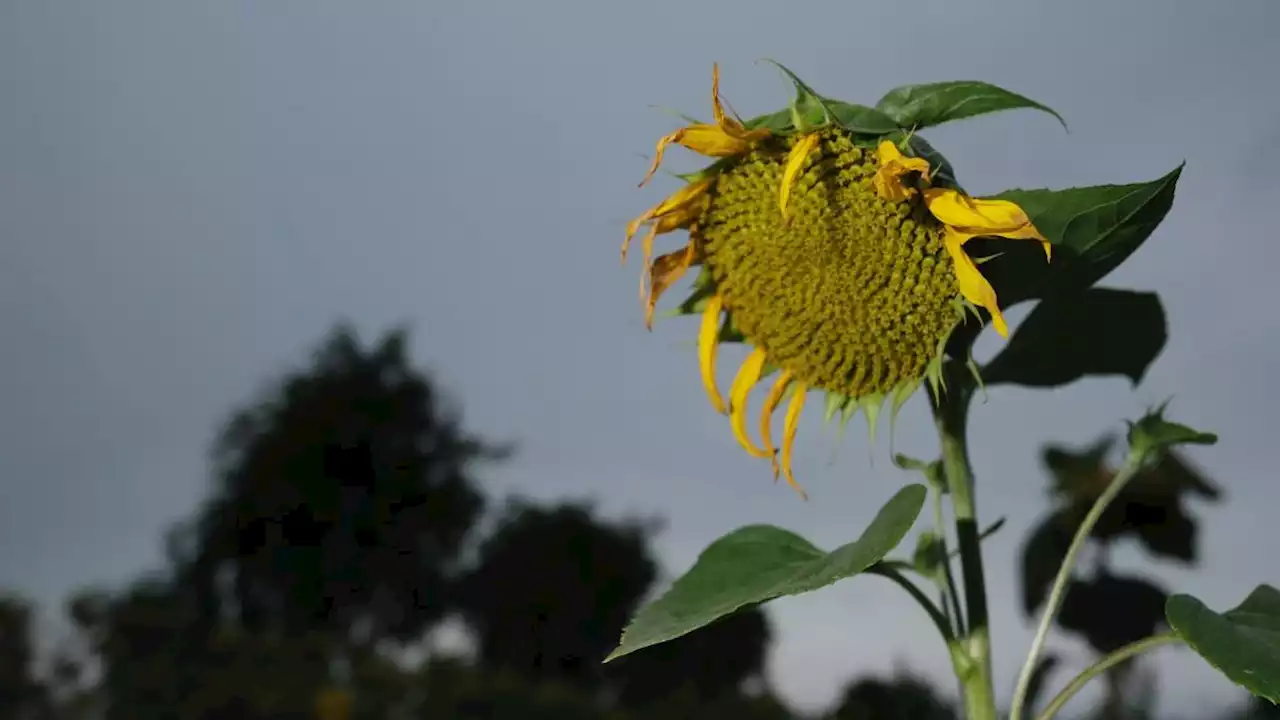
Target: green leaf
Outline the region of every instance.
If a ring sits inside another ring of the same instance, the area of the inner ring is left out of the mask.
[[[928,494],[922,485],[914,484],[902,488],[882,509],[859,539],[827,554],[794,533],[773,526],[755,525],[740,528],[714,542],[701,554],[692,569],[676,581],[666,593],[640,610],[624,632],[619,646],[605,662],[653,645],[675,639],[741,608],[780,597],[813,591],[866,570],[898,546],[914,523]]]
[[[1055,296],[1040,302],[1017,329],[1003,349],[981,372],[986,385],[1015,384],[1033,387],[1058,387],[1088,376],[1123,375],[1136,387],[1164,347],[1167,337],[1164,311],[1157,294],[1090,287],[1080,292]]]
[[[1255,694],[1275,703],[1280,703],[1280,590],[1268,585],[1259,585],[1238,607],[1221,614],[1212,611],[1196,598],[1182,593],[1171,597],[1166,605],[1166,616],[1173,629],[1194,651],[1231,680]]]
[[[1006,191],[993,197],[1018,203],[1053,247],[1053,258],[1048,264],[1039,249],[1024,241],[1004,241],[999,247],[1020,246],[1023,252],[1012,253],[984,265],[984,272],[991,280],[1005,307],[1024,299],[1083,289],[1091,286],[1117,267],[1143,243],[1163,220],[1171,207],[1183,164],[1164,176],[1152,182],[1052,190],[1044,189]]]
[[[1216,444],[1218,438],[1216,434],[1199,431],[1184,425],[1164,420],[1164,413],[1167,403],[1148,413],[1137,422],[1129,424],[1128,441],[1133,450],[1145,452],[1160,451],[1179,444],[1190,444],[1211,445]]]
[[[777,67],[793,83],[796,93],[790,113],[791,128],[803,132],[833,123],[853,133],[875,135],[883,135],[900,129],[893,119],[878,110],[861,105],[848,103],[824,97],[816,92],[789,69],[776,61],[764,60]]]
[[[775,133],[786,134],[794,130],[794,127],[790,110],[781,110],[776,112],[758,116],[744,122],[744,127],[751,129],[765,128]]]
[[[853,133],[873,135],[883,135],[894,132],[900,129],[898,124],[891,118],[878,110],[862,105],[848,103],[837,100],[823,98],[832,120],[841,127]]]
[[[876,108],[906,128],[921,128],[938,125],[947,122],[1011,109],[1028,108],[1043,111],[1055,117],[1066,129],[1067,125],[1062,116],[1049,107],[1023,96],[982,81],[949,81],[933,83],[901,86],[890,91],[877,103]]]
[[[919,134],[911,134],[908,140],[908,145],[914,156],[923,158],[929,162],[932,174],[931,184],[936,187],[944,187],[956,189],[961,189],[952,166],[948,159]]]

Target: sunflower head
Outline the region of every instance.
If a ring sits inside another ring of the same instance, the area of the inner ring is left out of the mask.
[[[724,114],[718,92],[718,72],[713,71],[714,125],[692,125],[661,138],[647,180],[657,168],[668,145],[677,144],[720,159],[631,223],[622,250],[646,226],[641,294],[648,326],[660,295],[696,264],[702,268],[682,312],[700,314],[699,355],[703,383],[713,408],[730,416],[732,431],[750,455],[772,459],[774,472],[798,490],[791,468],[791,449],[802,408],[811,389],[825,393],[826,417],[847,420],[861,409],[874,433],[879,410],[887,404],[894,414],[925,380],[938,388],[947,341],[957,326],[984,307],[1002,336],[1007,333],[993,289],[963,248],[970,238],[989,236],[1037,240],[1049,246],[1021,209],[1009,202],[969,198],[956,187],[942,161],[931,162],[910,133],[892,127],[868,128],[854,106],[822,98],[795,79],[798,94],[790,110],[743,122]],[[717,347],[724,341],[743,341],[752,348],[724,398],[716,376]],[[747,431],[748,394],[771,375],[759,414],[759,443]],[[688,243],[674,252],[651,258],[656,235],[687,229]],[[781,448],[775,448],[771,428],[775,411],[788,398]]]

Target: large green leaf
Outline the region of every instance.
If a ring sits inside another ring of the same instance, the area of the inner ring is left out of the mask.
[[[1259,585],[1238,607],[1221,614],[1212,611],[1196,598],[1183,594],[1172,596],[1166,606],[1166,616],[1173,629],[1194,651],[1230,679],[1255,694],[1275,703],[1280,703],[1280,590],[1268,585]]]
[[[981,372],[987,385],[1010,383],[1036,387],[1055,387],[1065,385],[1086,376],[1123,375],[1136,386],[1164,347],[1167,337],[1164,312],[1157,294],[1089,287],[1080,292],[1054,296],[1041,302],[1017,329],[1003,349]]]
[[[883,508],[858,540],[826,553],[794,533],[773,526],[755,525],[740,528],[714,542],[701,554],[692,569],[676,581],[666,593],[640,610],[623,634],[619,647],[605,661],[687,634],[741,608],[780,597],[810,592],[864,571],[897,547],[914,523],[928,494],[922,485],[911,484],[899,491]]]
[[[993,282],[1003,305],[1007,306],[1031,297],[1042,297],[1089,287],[1113,270],[1139,247],[1164,219],[1172,205],[1183,164],[1164,176],[1152,182],[1064,189],[1009,190],[994,197],[1018,203],[1053,247],[1053,259],[1047,263],[1042,253],[1024,241],[1006,241],[1000,246],[1020,245],[1023,252],[1009,253],[984,265],[983,270]]]
[[[1066,128],[1066,121],[1053,109],[1026,97],[982,81],[948,81],[934,83],[900,86],[889,91],[876,105],[876,109],[889,116],[905,128],[921,128],[938,125],[947,122],[1006,110],[1023,108],[1036,109],[1052,115]]]

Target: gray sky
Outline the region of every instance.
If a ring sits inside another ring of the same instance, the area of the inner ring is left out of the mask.
[[[1274,315],[1275,222],[1280,106],[1274,83],[1280,6],[1270,2],[923,2],[907,3],[710,1],[376,2],[6,2],[0,5],[0,327],[8,341],[0,360],[0,582],[50,602],[85,582],[116,582],[157,563],[161,530],[194,507],[207,485],[205,452],[217,421],[274,374],[301,360],[337,319],[350,318],[369,337],[401,321],[414,328],[415,357],[458,395],[473,429],[521,442],[519,460],[487,474],[489,491],[547,498],[594,497],[606,512],[661,513],[669,522],[658,543],[669,572],[681,572],[712,539],[746,522],[776,522],[829,547],[853,538],[906,477],[891,467],[883,434],[873,466],[860,423],[839,442],[815,411],[803,420],[795,470],[815,501],[804,503],[739,448],[701,394],[692,347],[695,320],[665,321],[646,334],[634,293],[639,266],[617,267],[622,225],[675,185],[666,179],[636,191],[654,140],[676,122],[651,104],[708,117],[711,62],[721,62],[724,96],[745,116],[783,107],[788,89],[760,57],[778,58],[824,94],[867,104],[898,83],[985,78],[1052,105],[1069,119],[1068,135],[1049,116],[1017,111],[929,132],[972,191],[1149,180],[1188,160],[1174,210],[1150,243],[1107,282],[1162,293],[1174,332],[1166,353],[1136,393],[1121,380],[1091,381],[1054,393],[999,389],[975,412],[973,442],[982,517],[1010,516],[1007,528],[986,544],[1000,691],[1006,698],[1031,634],[1015,605],[1015,563],[1022,536],[1044,507],[1046,480],[1035,459],[1040,441],[1085,442],[1173,393],[1175,419],[1222,433],[1220,445],[1193,454],[1229,491],[1225,504],[1201,511],[1203,569],[1162,568],[1162,579],[1221,608],[1237,603],[1258,581],[1280,581],[1280,562],[1260,538],[1274,536],[1274,365],[1280,358]],[[782,693],[802,708],[824,705],[851,674],[909,664],[945,682],[948,662],[925,617],[890,584],[869,577],[771,606],[781,635],[771,666]],[[1186,651],[1163,651],[1164,698],[1187,714],[1234,691]],[[899,419],[898,449],[922,456],[935,451],[920,398]],[[1075,668],[1087,657],[1081,647],[1060,641]],[[1141,555],[1121,553],[1125,565],[1146,567]],[[673,168],[699,162],[672,152]]]

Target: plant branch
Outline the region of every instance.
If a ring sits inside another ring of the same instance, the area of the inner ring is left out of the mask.
[[[1131,450],[1113,480],[1096,500],[1077,530],[1057,573],[1046,602],[1046,606],[1031,647],[1018,679],[1010,709],[1010,720],[1021,720],[1034,668],[1047,640],[1048,634],[1065,598],[1067,588],[1078,556],[1099,520],[1110,504],[1139,471],[1144,463],[1146,452],[1142,450]]]
[[[1172,633],[1148,637],[1129,644],[1111,653],[1087,668],[1074,678],[1046,705],[1045,709],[1036,716],[1036,720],[1049,720],[1080,690],[1092,679],[1122,662],[1148,650],[1163,645],[1183,642],[1178,636]]]
[[[865,572],[881,576],[891,580],[907,591],[920,605],[928,614],[949,646],[955,641],[955,635],[941,609],[914,583],[894,567],[881,563],[877,563],[868,568]]]

